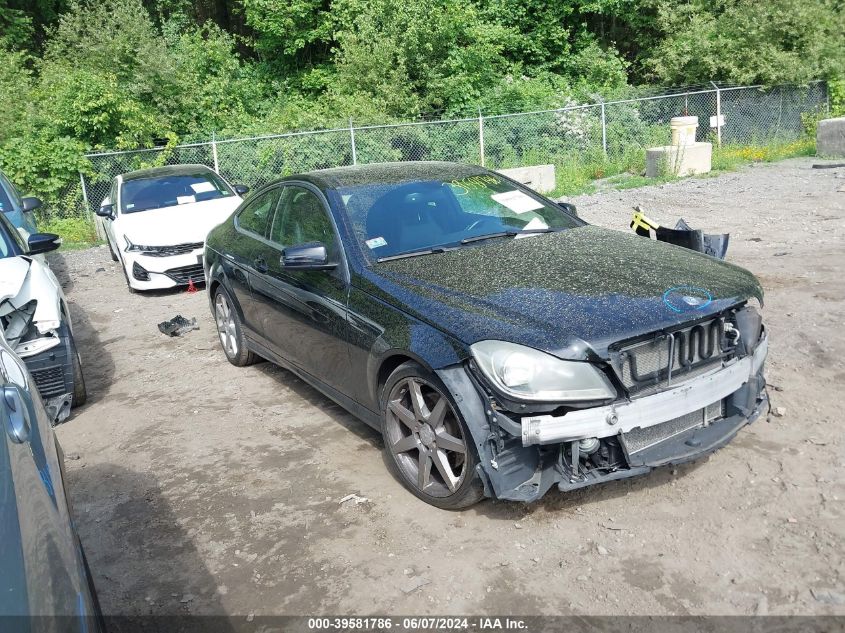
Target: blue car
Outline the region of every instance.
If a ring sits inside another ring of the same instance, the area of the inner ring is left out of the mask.
[[[73,525],[66,492],[62,453],[51,427],[50,421],[25,364],[14,354],[0,331],[0,425],[2,429],[0,440],[0,623],[0,631],[58,630],[96,633],[103,630],[102,619],[94,587],[81,544]],[[60,616],[36,620],[33,616]]]
[[[0,173],[0,210],[16,228],[25,230],[30,235],[38,232],[33,211],[41,206],[42,202],[36,197],[22,197],[17,189],[1,170]]]

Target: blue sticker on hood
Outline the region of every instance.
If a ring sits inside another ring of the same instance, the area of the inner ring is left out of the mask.
[[[710,292],[706,289],[690,286],[676,286],[665,291],[663,295],[663,300],[668,308],[676,312],[682,312],[692,310],[701,310],[708,306],[713,300]]]

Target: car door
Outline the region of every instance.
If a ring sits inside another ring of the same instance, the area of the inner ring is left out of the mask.
[[[345,263],[335,228],[323,196],[305,184],[287,184],[284,188],[271,225],[268,243],[263,252],[264,272],[256,275],[253,284],[253,296],[261,306],[264,335],[272,349],[283,358],[329,386],[343,392],[349,369],[346,310],[349,286]],[[285,247],[320,241],[327,247],[330,262],[339,264],[332,270],[298,270],[286,268],[282,261]]]
[[[0,614],[77,616],[89,618],[96,614],[85,571],[80,547],[73,528],[64,489],[59,453],[46,412],[25,367],[0,340],[0,473],[0,518],[0,569]]]
[[[280,186],[258,192],[239,210],[234,219],[235,227],[235,239],[229,250],[230,258],[228,263],[223,264],[235,300],[241,309],[243,323],[250,338],[264,342],[264,335],[260,303],[256,302],[252,290],[252,278],[267,271],[266,262],[264,258],[268,244],[267,237],[272,219],[282,191]]]

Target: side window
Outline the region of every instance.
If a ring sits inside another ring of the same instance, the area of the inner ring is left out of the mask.
[[[336,253],[335,235],[331,221],[323,204],[317,196],[311,191],[302,187],[294,186],[285,187],[272,224],[270,240],[284,247],[313,242],[321,242],[326,245],[330,257]]]
[[[268,225],[281,193],[281,188],[275,188],[260,195],[248,203],[237,215],[237,224],[239,228],[255,233],[262,237],[266,237]]]

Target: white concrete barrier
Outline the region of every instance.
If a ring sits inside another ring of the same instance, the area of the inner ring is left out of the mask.
[[[686,176],[706,173],[711,170],[712,150],[712,143],[696,143],[688,145],[673,145],[646,149],[646,177],[653,178],[663,175]]]
[[[540,193],[547,193],[552,191],[556,188],[555,171],[555,166],[550,164],[548,165],[542,165],[496,170],[500,173]]]
[[[823,157],[845,157],[845,117],[821,120],[817,126],[816,143],[817,145],[816,150],[817,155]]]

